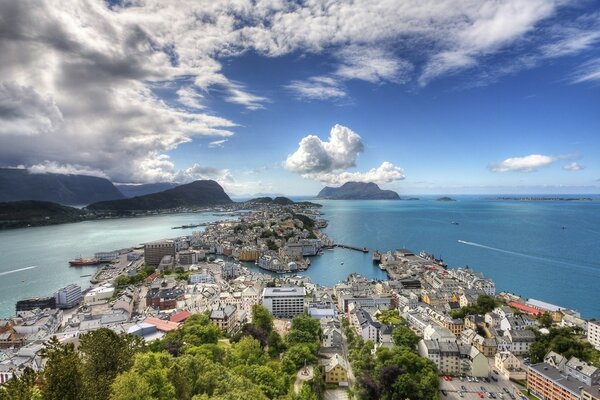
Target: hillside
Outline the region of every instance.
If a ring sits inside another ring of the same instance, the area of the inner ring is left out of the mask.
[[[381,190],[377,184],[371,182],[367,183],[359,182],[348,182],[339,187],[326,187],[321,190],[317,196],[320,199],[347,200],[379,200],[383,199],[390,200],[399,200],[400,198],[396,192],[389,190]]]
[[[136,197],[160,192],[179,186],[175,183],[169,182],[158,182],[160,183],[140,184],[114,184],[118,189],[126,198]]]
[[[199,180],[191,183],[182,185],[157,193],[120,200],[97,202],[86,207],[91,210],[102,210],[120,212],[172,209],[182,207],[197,207],[219,205],[232,203],[232,201],[217,182],[210,180]]]
[[[56,203],[48,202],[25,200],[27,201],[5,202],[0,202],[0,229],[17,228],[21,227],[49,225],[73,222],[77,222],[86,219],[86,212],[76,208],[61,205]]]
[[[15,169],[1,168],[0,173],[0,202],[27,200],[45,201],[69,205],[84,205],[100,201],[120,199],[124,198],[123,194],[107,179],[92,176],[80,175],[52,174],[54,173],[35,174],[23,169]]]

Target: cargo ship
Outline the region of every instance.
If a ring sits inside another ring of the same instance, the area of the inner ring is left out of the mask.
[[[90,266],[97,265],[101,263],[99,259],[95,258],[84,258],[80,257],[80,258],[69,260],[69,265],[72,266]]]

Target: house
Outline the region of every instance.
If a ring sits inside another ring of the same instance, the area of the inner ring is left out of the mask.
[[[505,336],[509,337],[512,343],[512,352],[516,355],[522,355],[527,354],[531,345],[535,340],[535,334],[530,330],[505,330]]]
[[[342,334],[341,330],[337,327],[333,326],[326,326],[322,331],[322,335],[321,346],[325,348],[342,348]]]
[[[485,314],[485,321],[489,327],[496,328],[500,328],[500,325],[501,319],[499,315],[493,312],[489,312]]]
[[[325,383],[338,383],[336,384],[344,383],[348,381],[348,364],[346,360],[340,355],[336,353],[332,356],[324,366],[323,371],[323,376]]]
[[[522,380],[526,379],[526,371],[518,358],[514,354],[509,351],[502,351],[496,353],[495,358],[495,367],[505,378],[515,380]]]
[[[365,340],[370,340],[377,343],[379,339],[379,332],[381,325],[378,321],[374,320],[372,316],[366,311],[360,308],[356,308],[351,314],[351,322],[354,327],[359,335]]]
[[[473,338],[473,346],[475,347],[487,357],[493,357],[497,350],[497,343],[495,338],[486,338],[478,334]]]
[[[219,328],[228,333],[231,333],[235,327],[237,323],[237,319],[236,315],[237,311],[237,306],[230,304],[225,305],[220,305],[216,308],[212,310],[210,316],[210,320],[219,327]]]

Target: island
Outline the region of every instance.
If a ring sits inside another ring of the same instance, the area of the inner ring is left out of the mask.
[[[372,182],[365,183],[363,182],[347,182],[339,187],[325,187],[318,193],[317,197],[318,199],[341,200],[400,200],[400,196],[394,191],[380,189],[378,185]]]
[[[19,228],[33,226],[42,226],[83,221],[94,217],[83,210],[51,202],[30,200],[23,201],[5,202],[0,202],[0,229]]]
[[[451,202],[456,201],[455,199],[448,197],[444,196],[446,197],[441,197],[437,199],[436,200],[436,201],[443,202]]]

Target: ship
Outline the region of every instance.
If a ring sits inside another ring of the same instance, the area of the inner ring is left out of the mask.
[[[374,251],[372,255],[372,259],[373,263],[380,263],[381,261],[381,253],[377,250],[375,251]]]
[[[436,259],[435,255],[427,253],[428,252],[422,251],[421,251],[419,255],[422,258],[428,261],[430,261],[444,268],[447,268],[447,265],[441,257]]]
[[[80,258],[69,260],[69,265],[72,266],[90,266],[97,265],[101,263],[99,259],[95,258],[81,258],[80,256]]]

